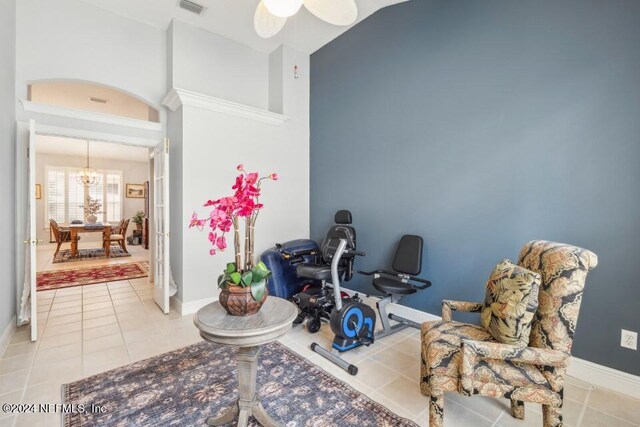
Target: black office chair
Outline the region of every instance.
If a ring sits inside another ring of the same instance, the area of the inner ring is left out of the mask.
[[[347,241],[347,250],[352,251],[356,250],[356,231],[352,225],[352,216],[350,211],[346,210],[339,210],[334,217],[334,221],[336,224],[329,228],[320,247],[320,253],[314,263],[301,263],[296,266],[296,272],[298,276],[324,282],[331,280],[331,263],[334,255],[341,238]],[[342,281],[349,281],[353,276],[353,268],[355,255],[344,255],[339,263],[338,272]]]
[[[408,327],[420,328],[419,324],[392,314],[387,313],[388,304],[398,303],[402,297],[430,287],[432,282],[415,276],[420,274],[422,266],[423,238],[416,235],[404,235],[399,241],[393,261],[392,266],[393,271],[381,269],[369,272],[357,271],[361,274],[374,276],[372,283],[374,288],[386,295],[377,304],[378,309],[383,329],[376,334],[376,339],[385,337]],[[389,319],[397,321],[395,325],[390,324]]]

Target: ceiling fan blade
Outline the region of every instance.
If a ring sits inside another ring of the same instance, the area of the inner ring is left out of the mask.
[[[257,34],[263,38],[271,38],[280,32],[286,23],[287,18],[278,17],[270,13],[262,1],[261,0],[256,9],[254,17],[254,27]]]
[[[322,20],[331,24],[341,26],[347,26],[352,24],[357,20],[358,12],[357,5],[355,0],[304,0],[303,4],[313,15]]]

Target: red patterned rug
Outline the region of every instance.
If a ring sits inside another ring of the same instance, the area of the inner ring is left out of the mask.
[[[77,268],[64,270],[48,271],[37,273],[37,291],[93,284],[138,278],[147,277],[149,273],[149,262],[134,262],[111,265]]]

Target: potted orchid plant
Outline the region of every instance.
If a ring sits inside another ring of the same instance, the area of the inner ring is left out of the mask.
[[[232,187],[233,195],[215,200],[209,200],[203,206],[211,209],[207,217],[201,219],[194,211],[188,228],[196,227],[202,231],[205,227],[210,228],[208,238],[212,246],[209,252],[211,256],[223,251],[227,248],[226,234],[233,230],[233,236],[235,257],[234,262],[230,262],[218,279],[218,286],[221,290],[220,302],[230,315],[245,316],[258,312],[267,297],[266,280],[271,273],[263,262],[254,263],[254,229],[259,213],[263,206],[259,201],[263,180],[277,180],[278,176],[274,173],[260,178],[257,172],[247,172],[242,164],[236,167],[240,173],[236,178],[235,183]],[[240,235],[244,224],[244,238]]]

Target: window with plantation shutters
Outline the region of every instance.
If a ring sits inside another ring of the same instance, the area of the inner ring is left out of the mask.
[[[45,225],[48,229],[50,218],[60,223],[66,222],[66,178],[64,170],[47,169],[47,182],[45,190],[46,190],[47,194],[46,200],[47,204],[46,208],[47,216]]]
[[[122,201],[123,197],[122,186],[122,174],[107,173],[106,176],[105,197],[106,217],[108,222],[119,222],[122,218]]]
[[[83,185],[78,182],[76,171],[68,171],[68,214],[66,222],[67,223],[74,221],[84,221],[85,216],[83,206],[85,202],[84,188]]]
[[[100,171],[97,185],[87,188],[78,182],[77,169],[71,168],[46,166],[46,209],[45,228],[49,228],[49,219],[53,219],[61,224],[68,224],[75,220],[84,221],[85,216],[84,206],[88,196],[102,203],[102,213],[97,215],[100,222],[119,222],[123,216],[123,171]]]

